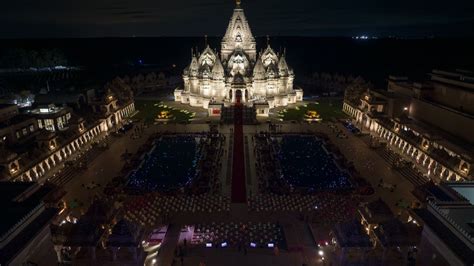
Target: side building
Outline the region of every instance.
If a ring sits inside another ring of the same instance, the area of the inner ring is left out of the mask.
[[[421,265],[439,266],[450,265],[457,266],[470,265],[474,265],[474,208],[473,204],[474,198],[474,182],[454,183],[447,182],[438,186],[439,190],[436,196],[430,198],[426,208],[416,209],[413,210],[413,216],[419,224],[423,225],[421,242],[418,246],[417,262]]]
[[[108,135],[110,131],[118,128],[126,118],[134,114],[135,110],[133,94],[130,89],[108,85],[103,89],[88,89],[77,92],[70,92],[75,96],[67,95],[62,96],[52,93],[49,98],[47,94],[42,97],[54,101],[47,104],[40,103],[28,109],[19,110],[16,105],[0,105],[0,111],[0,161],[0,180],[29,181],[44,181],[55,167],[63,165],[65,161],[72,157],[84,146],[99,141]],[[82,104],[70,104],[70,98],[81,99]]]
[[[49,203],[48,198],[56,189],[51,186],[41,186],[36,183],[30,182],[2,182],[0,189],[0,205],[3,211],[7,214],[2,220],[0,224],[0,265],[25,265],[32,254],[36,252],[37,248],[42,242],[51,241],[51,235],[49,225],[59,211],[54,204]]]
[[[429,75],[429,79],[420,83],[416,82],[411,82],[405,77],[389,76],[387,90],[369,90],[360,95],[357,101],[344,100],[343,111],[354,119],[356,125],[364,131],[369,131],[375,140],[386,144],[424,170],[426,176],[437,182],[444,181],[452,181],[473,180],[474,166],[474,73],[460,70],[452,72],[433,70]]]

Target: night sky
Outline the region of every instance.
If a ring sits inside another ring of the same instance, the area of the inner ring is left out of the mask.
[[[167,1],[157,0],[1,0],[0,5],[0,38],[73,37],[121,37],[144,36],[201,36],[205,34],[212,36],[220,36],[224,34],[227,23],[235,4],[233,0],[171,0]],[[255,35],[312,36],[335,36],[370,35],[386,36],[390,35],[401,36],[474,36],[474,0],[466,0],[335,0],[243,0],[243,6]]]

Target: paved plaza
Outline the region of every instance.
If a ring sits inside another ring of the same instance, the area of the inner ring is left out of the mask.
[[[184,240],[188,237],[179,232],[183,226],[193,224],[265,222],[279,224],[283,228],[288,248],[280,248],[277,252],[272,248],[231,247],[223,248],[218,247],[208,248],[188,244],[183,260],[184,265],[198,265],[202,263],[209,265],[320,265],[333,260],[330,248],[323,248],[325,252],[325,262],[318,253],[319,249],[316,243],[316,238],[326,236],[330,228],[321,221],[325,219],[316,214],[306,215],[302,211],[284,210],[256,211],[244,203],[230,203],[229,211],[196,213],[184,212],[174,212],[166,213],[166,222],[169,226],[164,240],[156,257],[145,261],[145,265],[181,265],[181,258],[174,252],[184,246]],[[123,175],[121,171],[125,163],[123,156],[124,152],[136,153],[149,137],[158,133],[184,134],[209,132],[211,127],[216,127],[218,132],[223,135],[223,153],[218,171],[221,186],[218,194],[225,198],[232,199],[233,174],[234,150],[235,142],[233,138],[235,131],[234,125],[219,124],[212,126],[204,118],[189,124],[157,124],[139,125],[144,129],[133,138],[131,131],[119,136],[108,136],[109,146],[98,155],[83,172],[78,173],[62,187],[67,193],[64,197],[65,202],[77,202],[80,206],[70,211],[71,214],[79,216],[86,211],[94,197],[107,197],[102,190],[115,177]],[[387,162],[371,149],[361,137],[347,133],[347,138],[341,138],[334,132],[334,126],[342,130],[346,130],[342,124],[329,122],[312,124],[279,122],[275,128],[277,134],[293,133],[314,134],[326,134],[331,143],[338,147],[346,159],[352,162],[357,171],[374,187],[375,193],[370,196],[360,197],[361,202],[381,198],[391,207],[394,213],[403,214],[403,210],[396,207],[400,199],[409,202],[415,200],[411,193],[413,185],[392,168]],[[255,144],[254,135],[270,131],[269,123],[262,123],[258,125],[246,125],[242,127],[243,162],[245,166],[243,184],[245,188],[247,201],[261,194],[254,150]],[[37,252],[33,261],[39,265],[53,265],[55,258],[53,253]],[[385,182],[396,185],[396,189],[392,192],[377,185],[382,177]],[[51,249],[51,244],[45,240],[39,250]],[[105,261],[103,265],[120,265]]]

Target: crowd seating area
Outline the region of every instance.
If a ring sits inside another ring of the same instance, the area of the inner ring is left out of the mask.
[[[297,212],[305,214],[313,214],[317,222],[330,222],[344,221],[353,216],[360,201],[359,197],[352,194],[344,195],[340,193],[319,193],[314,195],[306,195],[294,194],[288,195],[262,194],[254,197],[248,200],[249,210],[257,212],[273,212],[284,211]]]
[[[280,194],[284,194],[293,192],[302,193],[309,193],[325,191],[340,191],[349,190],[353,188],[350,178],[349,173],[338,165],[340,160],[340,164],[343,168],[347,163],[345,159],[333,152],[332,147],[327,148],[324,139],[311,135],[279,135],[259,134],[254,136],[254,151],[257,159],[255,163],[259,180],[259,190],[265,192],[270,192]]]
[[[143,226],[147,225],[152,226],[160,223],[160,215],[164,214],[188,212],[191,213],[202,213],[225,212],[230,211],[230,199],[222,196],[205,194],[197,195],[182,195],[178,196],[162,195],[155,193],[151,193],[147,195],[135,197],[127,202],[124,207],[124,215],[126,219],[139,223]]]
[[[201,224],[195,225],[192,237],[191,244],[196,245],[204,245],[210,243],[214,246],[222,247],[222,243],[226,243],[229,246],[238,247],[239,245],[249,247],[251,243],[255,244],[255,247],[268,247],[269,242],[270,243],[281,248],[285,248],[285,242],[283,230],[279,225],[274,223],[250,222],[246,222],[216,223],[214,222],[209,224]]]
[[[129,169],[136,169],[128,177],[126,189],[130,193],[140,194],[144,192],[150,192],[157,191],[164,193],[174,194],[178,191],[196,194],[219,191],[221,185],[217,176],[221,165],[220,159],[223,153],[222,145],[225,138],[222,134],[192,134],[173,136],[161,135],[153,136],[154,141],[151,143],[146,143],[130,161],[131,163],[124,168]],[[144,155],[145,151],[151,151]]]

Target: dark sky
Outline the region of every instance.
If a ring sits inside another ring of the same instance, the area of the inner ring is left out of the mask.
[[[229,18],[235,5],[233,0],[44,0],[0,0],[0,38],[63,37],[116,37],[145,36],[201,36],[205,34],[218,36],[223,35]],[[425,36],[474,36],[474,0],[295,0],[243,0],[243,6],[254,34],[261,35],[347,36],[364,34],[372,35]]]

